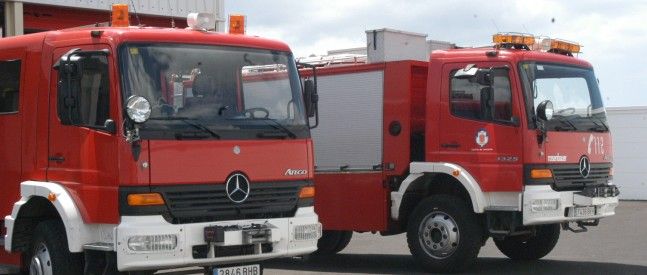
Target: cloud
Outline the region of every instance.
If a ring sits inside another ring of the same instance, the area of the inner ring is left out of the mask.
[[[526,32],[577,41],[584,46],[581,56],[595,66],[607,104],[615,106],[636,104],[647,105],[647,69],[642,65],[647,59],[641,54],[647,42],[647,24],[643,23],[647,11],[647,1],[622,1],[622,5],[615,1],[565,1],[509,0],[469,1],[465,0],[447,1],[403,0],[399,1],[379,0],[359,0],[297,1],[279,0],[273,1],[237,0],[225,2],[227,12],[240,12],[248,15],[248,33],[281,40],[289,44],[297,56],[306,56],[312,54],[325,54],[327,50],[351,47],[365,46],[365,30],[385,27],[429,34],[429,39],[444,40],[466,46],[478,46],[490,44],[491,35],[499,31]]]

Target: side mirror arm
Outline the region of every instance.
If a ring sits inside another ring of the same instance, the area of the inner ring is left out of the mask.
[[[315,121],[314,125],[310,125],[309,128],[312,129],[318,127],[319,123],[318,103],[319,99],[318,91],[317,86],[318,88],[317,79],[317,73],[316,66],[310,64],[297,62],[297,66],[301,66],[300,67],[312,69],[313,84],[314,84],[313,90],[309,100],[312,102],[307,102],[306,104],[311,106],[312,109],[313,107]],[[307,116],[308,122],[309,124],[310,122],[309,117],[311,116]]]

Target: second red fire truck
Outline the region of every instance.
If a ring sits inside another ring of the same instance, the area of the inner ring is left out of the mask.
[[[562,230],[582,232],[589,226],[596,226],[600,219],[613,215],[618,202],[618,189],[612,182],[612,146],[601,95],[591,64],[572,55],[579,53],[580,46],[566,41],[514,34],[494,35],[494,47],[436,50],[427,62],[407,60],[407,51],[415,51],[414,38],[403,33],[383,31],[368,33],[369,60],[366,64],[334,65],[335,61],[313,62],[334,64],[317,69],[320,98],[320,127],[314,131],[317,194],[315,208],[324,226],[324,233],[319,242],[319,255],[339,252],[349,243],[353,232],[379,232],[383,235],[406,233],[408,245],[413,255],[427,271],[439,272],[456,271],[466,268],[475,261],[480,249],[491,236],[503,254],[514,259],[540,259],[555,247]],[[401,37],[399,41],[378,41],[386,36]],[[355,62],[359,59],[346,57],[346,61]],[[383,55],[374,61],[371,55]]]

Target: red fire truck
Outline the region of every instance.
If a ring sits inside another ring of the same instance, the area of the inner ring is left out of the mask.
[[[189,15],[188,29],[129,27],[127,10],[120,6],[114,9],[112,27],[87,27],[39,33],[0,39],[0,213],[4,218],[0,223],[0,264],[20,266],[32,274],[106,274],[163,269],[184,266],[218,267],[213,274],[260,274],[259,264],[240,264],[272,258],[307,254],[315,250],[322,229],[313,206],[313,151],[308,117],[316,114],[311,80],[302,85],[291,51],[284,43],[250,36],[210,32],[214,19],[205,13]]]
[[[312,64],[328,64],[317,69],[320,100],[320,125],[314,132],[317,194],[315,208],[324,227],[323,237],[319,241],[319,255],[340,252],[349,242],[353,232],[378,232],[383,235],[406,233],[408,245],[413,255],[427,271],[446,272],[462,270],[475,261],[480,249],[491,236],[502,253],[513,259],[540,259],[556,246],[561,229],[582,232],[589,226],[596,226],[601,218],[613,215],[618,202],[618,189],[612,183],[612,146],[601,95],[591,64],[573,56],[581,46],[555,39],[541,39],[526,35],[500,34],[494,36],[494,47],[435,50],[427,62],[407,60],[418,49],[426,50],[426,46],[416,47],[413,34],[383,30],[368,32],[368,63],[336,65],[361,59],[348,55],[344,58],[311,60]],[[388,35],[398,38],[394,41],[379,41]]]

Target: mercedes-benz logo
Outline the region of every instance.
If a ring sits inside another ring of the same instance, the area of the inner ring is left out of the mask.
[[[246,176],[240,173],[234,173],[227,179],[226,184],[226,193],[229,199],[235,203],[241,203],[245,201],[248,197],[250,192],[250,185],[249,181]]]
[[[590,166],[590,161],[588,157],[584,155],[584,156],[581,157],[579,161],[579,171],[583,178],[587,178],[589,175],[591,167]]]

